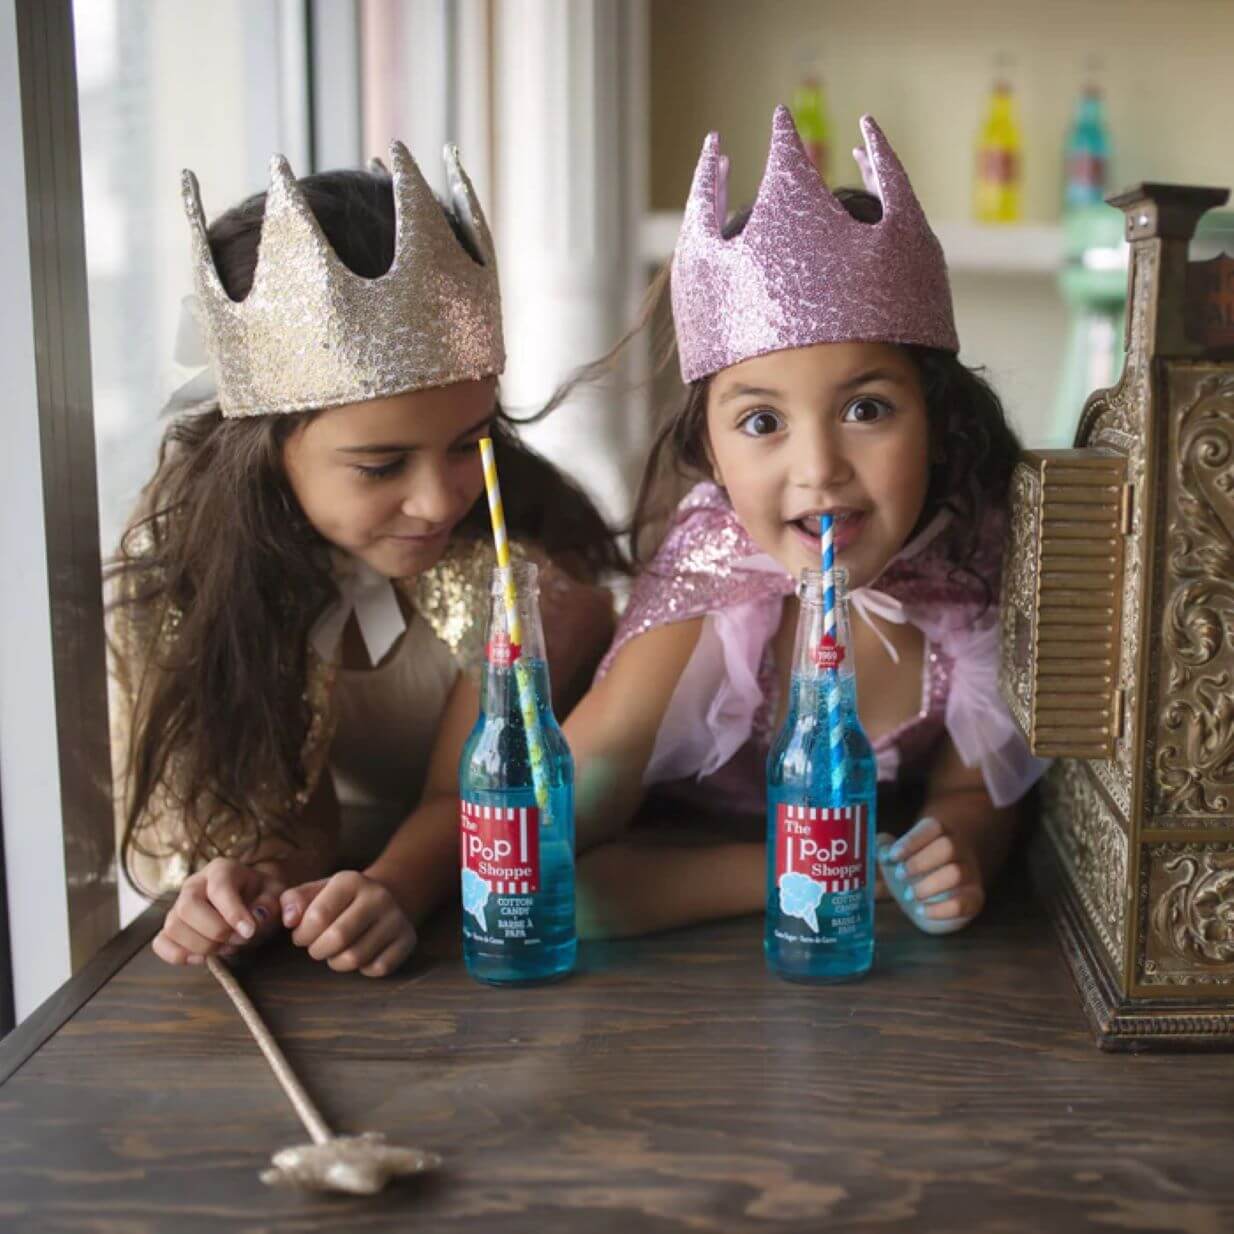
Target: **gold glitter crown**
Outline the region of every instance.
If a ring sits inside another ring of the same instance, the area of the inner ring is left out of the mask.
[[[459,242],[441,206],[404,144],[395,141],[389,149],[396,218],[395,254],[388,272],[370,280],[346,268],[325,236],[283,156],[273,155],[256,267],[249,295],[235,302],[221,284],[210,248],[197,179],[190,170],[182,173],[182,195],[191,230],[198,322],[212,363],[222,414],[235,417],[326,408],[502,373],[505,361],[497,271],[491,235],[474,191],[453,145],[444,150],[451,204],[481,260],[475,260]]]

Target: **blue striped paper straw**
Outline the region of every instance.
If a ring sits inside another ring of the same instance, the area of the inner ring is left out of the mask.
[[[842,697],[838,667],[824,670],[824,682],[827,689],[832,786],[836,806],[843,804],[847,773],[842,716]],[[838,625],[837,618],[833,515],[823,514],[820,521],[824,602],[824,636],[836,641]]]

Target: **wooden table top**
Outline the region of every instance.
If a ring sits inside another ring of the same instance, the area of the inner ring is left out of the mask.
[[[558,986],[500,992],[473,984],[455,958],[423,959],[390,980],[336,975],[280,942],[242,969],[242,980],[336,1131],[375,1130],[444,1155],[443,1171],[366,1199],[268,1190],[257,1177],[274,1149],[307,1139],[229,1001],[205,969],[170,969],[145,948],[154,918],[142,918],[0,1047],[0,1228],[129,1234],[151,1231],[527,1231],[750,1232],[782,1229],[941,1232],[1183,1231],[1216,1234],[1234,1230],[1234,1058],[1217,1055],[1104,1055],[1094,1047],[1050,930],[1025,891],[1012,888],[975,928],[947,940],[921,936],[890,905],[880,906],[877,972],[859,985],[812,989],[779,982],[763,970],[760,921],[746,920],[646,940],[583,946],[579,974]]]

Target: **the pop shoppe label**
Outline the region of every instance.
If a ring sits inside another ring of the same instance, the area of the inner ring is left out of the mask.
[[[539,840],[540,813],[538,807],[496,807],[462,800],[460,822],[463,908],[487,934],[495,932],[521,936],[526,913],[494,912],[491,901],[497,897],[531,896],[539,890],[540,863]]]
[[[868,863],[865,842],[868,808],[864,805],[835,808],[825,808],[780,803],[777,807],[776,828],[776,883],[779,890],[781,911],[804,922],[816,934],[819,930],[817,911],[824,895],[858,892],[866,886]]]

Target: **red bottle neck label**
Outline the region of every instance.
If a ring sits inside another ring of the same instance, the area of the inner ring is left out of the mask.
[[[512,643],[507,633],[501,632],[494,635],[487,645],[486,652],[488,663],[494,667],[503,668],[509,668],[520,658],[522,651],[521,644]]]

